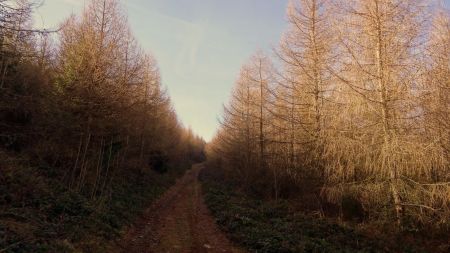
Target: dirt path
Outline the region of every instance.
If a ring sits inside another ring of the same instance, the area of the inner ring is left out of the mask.
[[[218,228],[203,200],[201,190],[201,186],[198,180],[198,175],[203,165],[194,165],[192,169],[185,174],[183,178],[179,179],[176,184],[157,201],[153,205],[137,223],[129,230],[125,236],[119,243],[124,253],[211,253],[215,252],[232,253],[243,253],[233,246],[222,232]]]

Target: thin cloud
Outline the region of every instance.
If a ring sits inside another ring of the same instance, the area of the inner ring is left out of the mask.
[[[199,51],[205,39],[206,31],[206,26],[199,23],[191,23],[188,25],[186,25],[182,28],[183,32],[178,36],[178,40],[182,46],[178,54],[175,67],[178,74],[188,73],[194,71],[198,61],[197,62]]]
[[[83,5],[85,2],[84,0],[64,0],[62,1],[68,4],[79,6]]]
[[[170,15],[154,9],[153,10],[145,10],[145,15],[152,15],[154,20],[158,21],[158,23],[166,24],[166,26],[170,27],[171,34],[169,34],[178,46],[175,50],[176,54],[173,66],[175,74],[182,77],[185,77],[194,71],[198,63],[198,57],[201,47],[203,46],[206,39],[207,27],[208,29],[207,22],[202,21],[196,22],[186,20],[175,16]],[[133,9],[133,12],[139,12],[144,14],[142,9],[136,4],[130,2],[126,4],[128,10]]]

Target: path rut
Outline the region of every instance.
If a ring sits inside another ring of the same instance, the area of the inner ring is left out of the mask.
[[[119,252],[136,253],[225,253],[242,253],[245,252],[232,245],[223,232],[220,231],[204,202],[201,190],[201,185],[198,179],[198,175],[203,166],[199,164],[192,167],[186,174],[157,201],[149,208],[133,227],[131,227],[124,237],[119,243],[123,249]]]

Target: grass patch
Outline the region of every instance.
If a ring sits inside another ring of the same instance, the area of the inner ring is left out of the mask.
[[[331,220],[323,219],[298,212],[292,210],[289,202],[282,200],[276,203],[272,201],[264,201],[240,192],[237,187],[232,187],[233,183],[227,183],[208,174],[208,170],[202,172],[201,178],[205,196],[205,201],[215,217],[217,222],[229,235],[232,240],[252,252],[265,253],[278,253],[309,252],[314,253],[335,252],[426,252],[409,245],[392,245],[379,239],[372,238],[354,228],[340,224]]]

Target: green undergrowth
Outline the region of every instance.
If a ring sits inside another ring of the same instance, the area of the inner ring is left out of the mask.
[[[168,173],[160,174],[151,170],[131,169],[116,176],[108,195],[100,200],[94,200],[76,192],[68,190],[60,181],[51,177],[51,168],[38,168],[14,165],[15,169],[0,168],[0,252],[5,253],[53,252],[57,253],[72,252],[110,252],[108,245],[120,236],[125,226],[133,222],[151,202],[158,197],[175,182],[176,178],[183,174],[184,170],[188,168],[189,164],[183,166],[173,167]]]
[[[340,224],[331,220],[316,217],[291,210],[292,205],[283,200],[277,202],[261,200],[250,196],[238,190],[238,187],[232,187],[232,183],[219,180],[214,176],[209,175],[209,170],[204,170],[201,176],[206,202],[222,229],[226,231],[231,239],[251,252],[266,253],[317,252],[317,253],[330,252],[422,252],[407,245],[394,246],[382,240],[368,236],[354,228]]]

